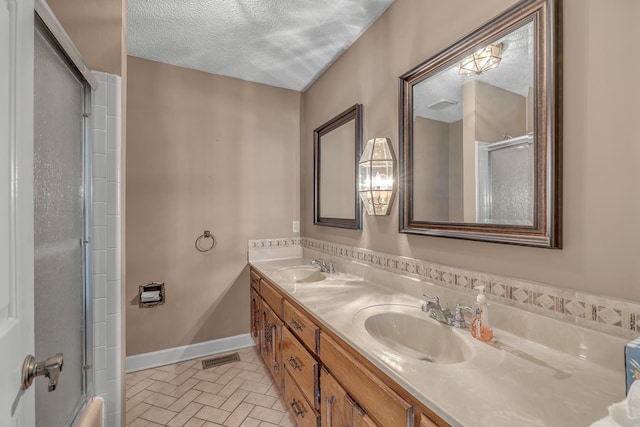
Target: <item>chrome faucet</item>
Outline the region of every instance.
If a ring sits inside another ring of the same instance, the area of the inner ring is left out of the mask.
[[[335,271],[335,267],[334,263],[330,262],[330,263],[325,262],[325,260],[321,259],[314,259],[309,263],[313,266],[316,266],[320,268],[321,271],[329,274],[333,274]]]
[[[449,306],[441,307],[439,297],[430,295],[426,293],[422,295],[428,300],[422,304],[422,311],[428,313],[430,317],[442,323],[449,324],[452,317],[451,310],[447,307]]]
[[[421,308],[423,312],[426,312],[432,318],[442,323],[458,328],[466,328],[466,322],[462,311],[466,311],[470,313],[474,313],[473,308],[459,304],[456,304],[455,311],[453,314],[446,304],[444,308],[440,305],[439,297],[426,294],[422,295],[428,300],[423,303]]]

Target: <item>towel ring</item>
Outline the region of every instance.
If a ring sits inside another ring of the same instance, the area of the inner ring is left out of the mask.
[[[205,230],[202,235],[199,236],[195,241],[195,248],[200,252],[205,253],[211,251],[216,245],[216,241],[215,236],[211,234],[209,230]],[[203,248],[201,245],[201,240],[209,238],[212,240],[211,245],[207,248],[208,247]]]

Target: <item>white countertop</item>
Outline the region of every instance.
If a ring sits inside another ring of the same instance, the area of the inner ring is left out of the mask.
[[[336,273],[316,283],[297,283],[285,281],[276,272],[282,268],[309,264],[309,259],[291,259],[251,262],[252,266],[311,313],[316,319],[351,345],[369,360],[441,417],[453,426],[515,427],[520,426],[556,426],[560,427],[587,426],[608,414],[607,409],[610,404],[625,399],[623,359],[618,370],[592,360],[588,356],[580,357],[532,342],[505,331],[492,323],[496,343],[486,344],[473,339],[467,330],[454,330],[471,347],[473,356],[465,362],[454,364],[437,364],[406,357],[372,339],[362,327],[362,310],[381,304],[403,306],[398,308],[409,312],[413,306],[417,313],[426,314],[420,311],[421,300],[412,296],[353,275]],[[625,339],[609,338],[601,347],[624,346]],[[581,335],[580,327],[562,324],[557,330]],[[620,348],[611,349],[612,358],[622,353]],[[592,354],[592,349],[583,349],[576,354]],[[608,348],[599,348],[600,357]]]

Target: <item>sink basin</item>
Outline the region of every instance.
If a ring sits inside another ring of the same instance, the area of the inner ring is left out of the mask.
[[[277,278],[284,281],[300,283],[309,283],[318,282],[324,280],[327,276],[326,274],[320,271],[316,267],[310,266],[295,266],[281,269],[276,272]]]
[[[393,352],[402,356],[436,364],[453,364],[465,362],[472,357],[473,351],[460,332],[448,326],[427,317],[426,313],[421,312],[419,307],[396,305],[383,305],[366,309],[358,314],[359,322],[370,337]]]

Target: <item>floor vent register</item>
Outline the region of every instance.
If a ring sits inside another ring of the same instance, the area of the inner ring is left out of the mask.
[[[223,365],[229,363],[240,361],[239,353],[235,353],[229,354],[210,358],[202,361],[202,368],[207,369]]]

